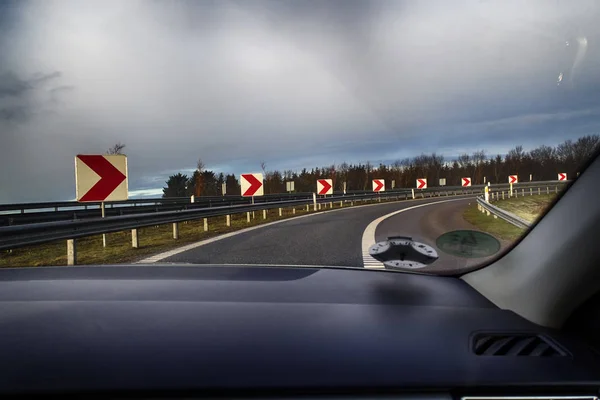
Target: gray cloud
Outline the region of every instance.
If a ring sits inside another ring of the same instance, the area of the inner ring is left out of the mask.
[[[345,161],[385,160],[433,151],[455,154],[472,147],[500,151],[520,143],[532,146],[598,130],[598,101],[600,55],[598,49],[600,5],[595,0],[570,2],[522,1],[297,1],[39,1],[22,2],[11,11],[10,26],[0,43],[0,51],[7,56],[0,63],[0,71],[20,71],[0,80],[1,165],[16,167],[19,176],[0,178],[0,202],[70,198],[74,197],[73,155],[101,152],[119,140],[127,144],[131,189],[149,189],[160,185],[170,172],[192,168],[200,156],[209,167],[238,173],[258,169],[260,160],[267,160],[270,167],[287,169]],[[575,48],[578,36],[588,38],[584,56]],[[566,76],[563,83],[556,85],[560,71]]]

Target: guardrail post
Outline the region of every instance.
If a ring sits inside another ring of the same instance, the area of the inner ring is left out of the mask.
[[[340,201],[340,208],[344,207],[343,206],[343,201]]]
[[[247,212],[247,222],[250,223],[251,221],[251,219],[250,212]]]
[[[208,221],[208,219],[207,218],[203,218],[203,224],[205,233],[206,232],[209,230]]]
[[[131,230],[132,240],[132,247],[135,248],[139,248],[139,244],[138,229],[133,229]]]
[[[524,191],[524,189],[522,189],[522,196],[524,197],[525,196]]]
[[[330,208],[333,208],[333,202],[330,202]]]
[[[530,190],[530,195],[533,195],[533,192],[531,187]]]
[[[411,189],[412,197],[412,199],[415,199],[415,194],[414,189]]]
[[[176,222],[172,224],[173,235],[173,239],[178,239],[179,237],[179,226],[177,222]]]
[[[309,206],[307,203],[306,208],[307,213],[309,210]]]
[[[541,188],[538,187],[538,195],[542,194],[541,193]]]
[[[547,194],[549,194],[549,187],[547,187]]]
[[[504,200],[505,199],[504,192],[503,190],[502,192],[502,199]]]
[[[556,185],[555,188],[555,193],[557,193],[558,189]]]
[[[227,227],[231,226],[231,215],[227,214],[229,215],[226,215],[226,226],[229,226]]]
[[[67,242],[67,265],[72,266],[76,265],[77,260],[76,241],[75,239],[68,239]]]
[[[321,203],[318,203],[318,210],[321,210]]]
[[[265,208],[263,211],[263,219],[267,219],[267,211]]]
[[[279,215],[281,218],[282,214],[282,208],[279,208]]]
[[[292,214],[296,215],[294,214],[296,214],[296,210],[294,206],[292,209]]]

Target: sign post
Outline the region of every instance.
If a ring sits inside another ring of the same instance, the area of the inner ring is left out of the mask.
[[[78,202],[98,202],[128,200],[128,192],[127,160],[125,155],[76,155],[75,160],[76,184],[76,197]]]
[[[558,180],[561,181],[566,181],[567,179],[567,173],[559,173],[558,176]]]
[[[383,179],[376,179],[372,180],[372,186],[373,192],[379,193],[380,192],[384,192],[385,190],[385,180]]]
[[[489,202],[489,186],[485,186],[485,200],[488,204]]]
[[[104,218],[105,218],[105,203],[103,202],[101,202],[101,217]],[[106,235],[104,232],[102,235],[103,243],[103,247],[106,247]]]
[[[333,193],[333,183],[332,179],[318,179],[317,182],[317,193],[320,195],[329,195]]]
[[[509,180],[510,190],[509,197],[512,197],[513,191],[513,183],[518,183],[518,175],[509,175]]]
[[[343,191],[344,195],[346,194],[347,182],[344,181],[343,184]]]
[[[101,217],[105,219],[105,201],[109,201],[128,200],[127,159],[125,155],[76,155],[75,160],[76,190],[76,198],[78,202],[101,202]],[[106,234],[102,234],[103,247],[107,246]]]
[[[240,178],[241,190],[242,196],[247,197],[259,196],[263,196],[264,194],[263,176],[262,173],[249,173],[247,174],[241,174]]]

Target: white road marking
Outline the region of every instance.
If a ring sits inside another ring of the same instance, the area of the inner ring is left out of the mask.
[[[388,218],[403,212],[409,211],[418,208],[447,202],[465,200],[465,198],[458,199],[452,199],[433,202],[414,206],[395,211],[380,217],[372,221],[363,232],[362,241],[362,250],[363,264],[365,268],[378,269],[383,269],[384,265],[369,254],[369,248],[376,243],[375,233],[378,226],[381,222]]]

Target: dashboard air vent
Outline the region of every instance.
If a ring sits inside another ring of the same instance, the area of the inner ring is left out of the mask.
[[[490,356],[519,356],[542,357],[556,357],[565,356],[568,354],[555,344],[541,336],[532,334],[478,334],[474,337],[473,346],[473,350],[477,355]]]

